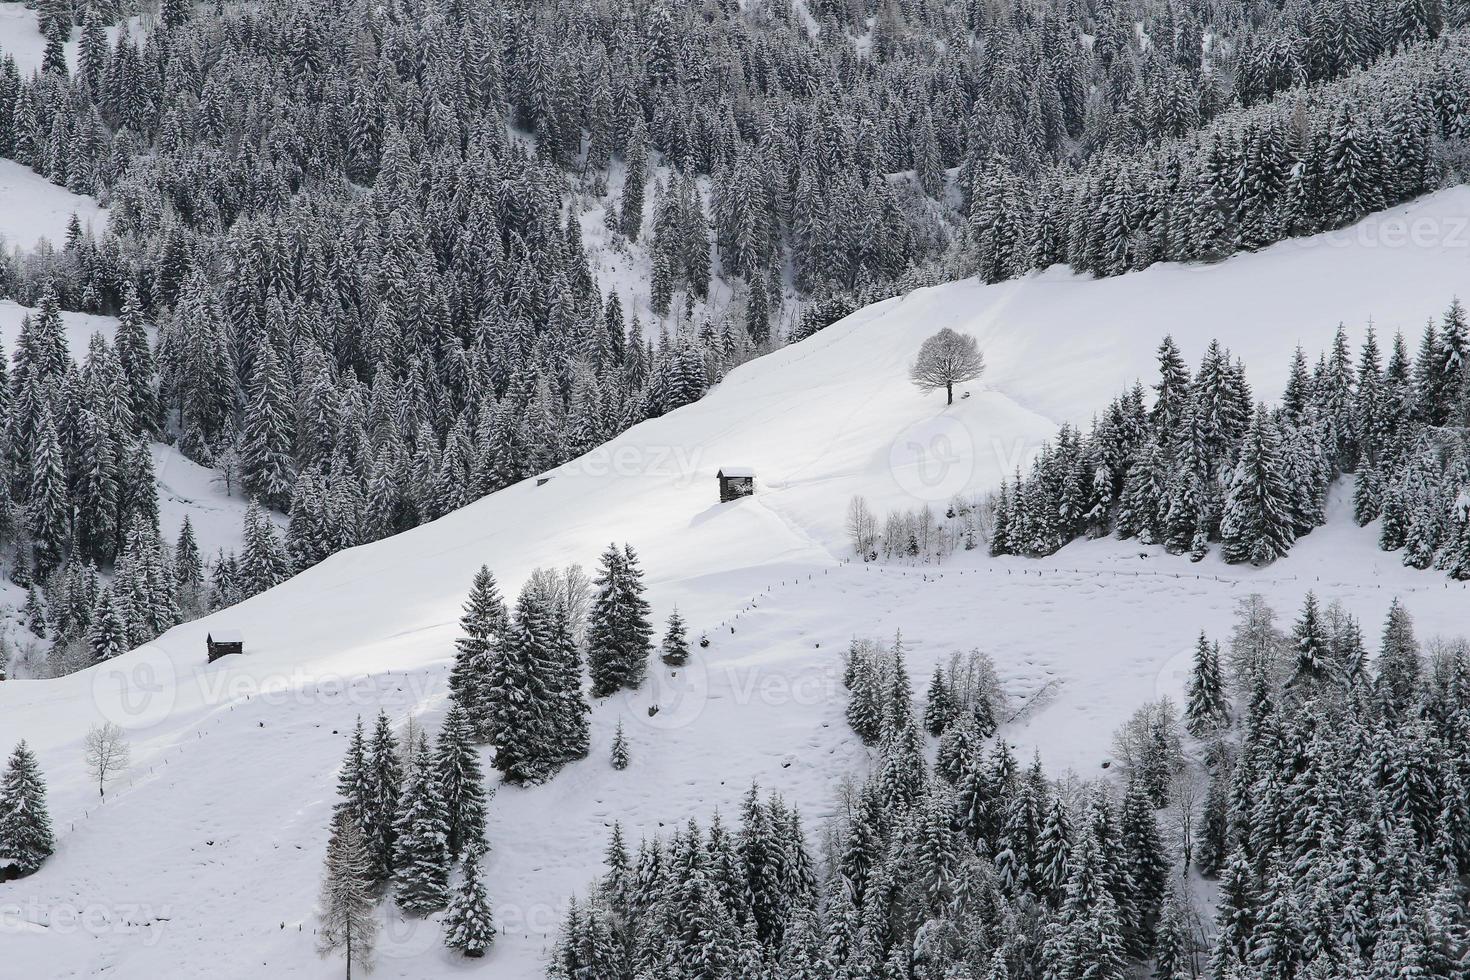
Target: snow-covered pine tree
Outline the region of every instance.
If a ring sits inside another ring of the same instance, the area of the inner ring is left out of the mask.
[[[128,625],[119,609],[110,587],[103,587],[93,608],[86,638],[93,662],[98,663],[114,658],[130,649]]]
[[[14,749],[0,778],[0,857],[12,861],[18,874],[27,875],[35,872],[54,851],[55,843],[46,797],[45,781],[35,756],[25,741],[21,740]]]
[[[1285,555],[1293,541],[1289,501],[1290,491],[1282,472],[1280,443],[1276,428],[1265,407],[1261,405],[1241,451],[1231,479],[1221,523],[1222,549],[1226,561],[1263,564]]]
[[[246,493],[266,506],[284,510],[290,501],[294,472],[292,442],[292,417],[294,413],[273,344],[266,339],[254,353],[250,395],[241,445],[240,460],[242,485]]]
[[[467,958],[480,958],[495,941],[496,931],[491,905],[482,883],[480,869],[474,858],[467,858],[462,867],[461,882],[450,901],[444,920],[444,941],[447,948],[459,950]]]
[[[395,900],[401,909],[409,914],[424,915],[445,908],[450,867],[449,830],[445,806],[426,736],[421,731],[410,759],[395,826],[396,839],[394,858]]]
[[[478,741],[492,740],[491,713],[487,686],[496,644],[502,639],[508,622],[508,616],[494,577],[488,567],[482,565],[474,578],[460,621],[461,635],[455,639],[455,655],[449,678],[451,697],[463,706]]]
[[[679,667],[687,663],[690,654],[685,624],[676,607],[670,614],[661,649],[661,656],[664,663],[672,667]]]
[[[630,763],[628,746],[621,718],[616,726],[611,748],[610,759],[613,769],[621,771],[626,769]]]
[[[488,797],[478,756],[474,744],[474,730],[463,707],[452,703],[444,718],[436,744],[434,764],[439,794],[443,803],[450,856],[458,856],[464,852],[475,856],[483,850]]]
[[[588,634],[588,657],[592,683],[592,697],[606,697],[625,687],[635,689],[640,686],[646,673],[652,630],[648,620],[649,606],[643,595],[642,574],[632,547],[626,544],[622,550],[611,544],[602,557],[599,574],[595,582],[598,592],[591,612]]]
[[[528,585],[518,597],[515,613],[502,642],[496,644],[486,689],[496,752],[494,763],[510,782],[537,783],[551,775],[563,747],[555,741],[559,724],[557,712],[561,704],[556,692],[557,675],[551,648],[553,640],[550,619],[542,593]]]
[[[397,835],[396,826],[403,783],[403,770],[399,755],[399,746],[386,711],[380,709],[366,753],[364,778],[366,799],[363,826],[364,837],[370,854],[374,880],[380,882],[388,880],[393,874]]]
[[[1202,630],[1196,645],[1187,695],[1186,722],[1189,731],[1197,737],[1205,737],[1229,725],[1229,711],[1221,673],[1218,645],[1210,643]]]

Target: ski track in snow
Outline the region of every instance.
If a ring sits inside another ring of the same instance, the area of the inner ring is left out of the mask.
[[[1303,538],[1288,558],[1264,570],[1226,566],[1213,554],[1197,565],[1136,542],[1081,541],[1037,562],[962,553],[941,566],[866,565],[845,561],[844,508],[860,492],[877,513],[929,499],[941,514],[950,492],[991,487],[1068,420],[1081,424],[1136,378],[1152,379],[1157,340],[1170,331],[1194,364],[1213,335],[1244,359],[1258,398],[1280,392],[1293,345],[1319,350],[1342,320],[1357,340],[1371,317],[1382,333],[1417,330],[1470,285],[1470,251],[1448,231],[1470,214],[1470,189],[1457,188],[1386,213],[1332,239],[1290,242],[1209,267],[1164,266],[1097,283],[1057,269],[999,286],[960,282],[877,304],[803,342],[736,370],[701,402],[636,427],[584,458],[407,533],[338,555],[270,592],[169,634],[103,668],[54,681],[0,684],[0,749],[29,738],[47,775],[60,849],[37,876],[0,886],[0,930],[8,953],[0,975],[334,978],[341,964],[314,956],[314,909],[335,779],[354,717],[386,707],[395,722],[438,727],[459,607],[476,567],[488,562],[510,598],[536,565],[594,564],[608,541],[630,541],[639,550],[659,627],[676,603],[688,622],[694,659],[677,673],[653,662],[647,684],[594,705],[591,754],[539,788],[500,788],[491,805],[486,881],[503,934],[477,967],[442,949],[438,921],[405,920],[385,901],[380,977],[538,977],[564,903],[596,874],[611,820],[622,820],[630,844],[719,809],[729,817],[753,779],[799,806],[813,847],[834,805],[836,781],[868,757],[844,723],[839,656],[853,637],[891,638],[901,628],[916,691],[953,651],[987,650],[1017,702],[1055,683],[1046,703],[1002,730],[1024,759],[1039,750],[1051,775],[1099,776],[1114,731],[1141,703],[1165,693],[1178,700],[1197,632],[1226,640],[1238,599],[1260,591],[1288,623],[1308,590],[1343,602],[1373,636],[1394,595],[1408,603],[1420,637],[1466,632],[1467,588],[1376,551],[1376,529],[1351,524],[1347,483],[1335,488],[1328,525]],[[914,391],[904,372],[920,341],[943,325],[977,334],[990,371],[951,407]],[[83,770],[80,742],[88,726],[107,717],[130,723],[133,767],[101,803]],[[714,471],[736,462],[757,469],[757,496],[717,505]],[[224,624],[244,630],[246,655],[204,665],[203,635]],[[1383,232],[1398,220],[1447,231],[1395,249]],[[607,752],[619,719],[631,743],[631,768],[612,771]],[[140,702],[120,715],[117,680]]]

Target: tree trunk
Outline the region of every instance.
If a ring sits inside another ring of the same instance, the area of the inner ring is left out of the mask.
[[[947,404],[952,405],[953,401],[953,382],[951,381],[946,382],[947,394]]]

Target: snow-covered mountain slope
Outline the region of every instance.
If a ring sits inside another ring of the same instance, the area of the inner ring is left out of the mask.
[[[916,685],[950,652],[980,646],[993,655],[1018,698],[1047,689],[1046,702],[1007,730],[1026,752],[1036,745],[1053,768],[1095,773],[1111,732],[1143,700],[1177,689],[1179,659],[1201,627],[1222,636],[1237,598],[1259,589],[1289,616],[1308,588],[1342,599],[1372,628],[1396,593],[1405,596],[1424,634],[1464,630],[1465,589],[1434,574],[1406,571],[1346,519],[1340,492],[1331,521],[1271,569],[1194,565],[1127,541],[1074,544],[1047,561],[991,560],[972,552],[937,570],[844,564],[843,510],[856,492],[881,511],[993,485],[1068,420],[1081,422],[1135,378],[1152,379],[1154,345],[1170,331],[1192,361],[1216,335],[1244,359],[1261,397],[1280,392],[1292,346],[1322,347],[1337,323],[1414,331],[1470,286],[1470,189],[1454,189],[1377,217],[1341,235],[1285,244],[1207,268],[1166,267],[1094,283],[1057,270],[998,286],[958,283],[883,302],[733,373],[701,402],[632,429],[595,453],[395,538],[339,554],[284,585],[103,666],[59,681],[0,683],[0,749],[29,738],[49,778],[60,849],[37,876],[0,887],[6,966],[33,976],[330,977],[340,969],[313,956],[313,911],[335,776],[353,718],[386,707],[396,720],[438,725],[460,604],[476,567],[486,562],[512,596],[535,566],[593,563],[610,540],[638,548],[659,619],[676,606],[711,642],[677,678],[657,664],[644,690],[594,705],[592,755],[538,789],[501,789],[493,803],[487,881],[504,934],[478,974],[500,978],[536,977],[562,901],[591,875],[614,817],[636,838],[692,814],[731,808],[753,778],[799,804],[813,833],[831,807],[834,779],[864,756],[843,725],[838,655],[852,637],[904,631]],[[922,340],[944,325],[976,334],[991,367],[952,407],[912,389],[904,370]],[[380,975],[415,978],[459,975],[471,969],[441,949],[437,922],[405,922],[387,903]],[[133,767],[100,804],[83,768],[81,740],[89,725],[110,718],[130,727]],[[721,506],[713,474],[723,465],[754,466],[757,496]],[[204,634],[224,626],[243,629],[247,654],[205,667]],[[619,773],[606,763],[612,730],[621,718],[631,737],[633,766]]]
[[[58,249],[63,245],[71,215],[76,214],[84,228],[89,228],[100,237],[106,226],[107,213],[92,197],[76,194],[52,183],[32,170],[8,159],[0,159],[0,233],[7,248],[33,249],[43,237]]]

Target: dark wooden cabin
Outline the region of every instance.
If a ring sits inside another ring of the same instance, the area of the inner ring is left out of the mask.
[[[207,634],[208,662],[212,663],[220,658],[228,655],[239,654],[243,652],[243,638],[241,632],[235,629],[219,629]]]
[[[736,500],[742,497],[753,495],[755,491],[755,474],[751,467],[722,467],[717,474],[720,490],[720,499],[722,503]]]

